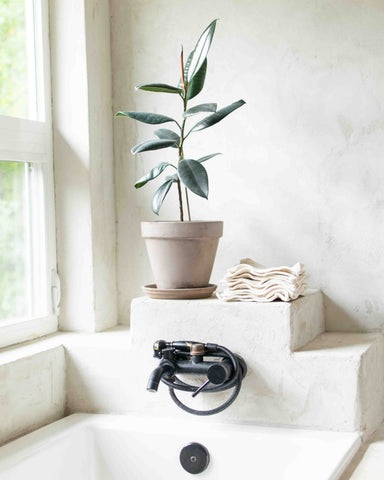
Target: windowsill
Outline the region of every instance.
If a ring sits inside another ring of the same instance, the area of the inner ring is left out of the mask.
[[[58,324],[57,318],[54,314],[49,316],[29,319],[18,319],[1,322],[0,337],[0,353],[2,348],[6,348],[19,345],[25,342],[36,340],[45,336],[50,335],[56,332]]]
[[[21,359],[32,356],[57,347],[64,346],[64,348],[79,347],[93,347],[106,348],[110,347],[117,348],[130,348],[130,329],[128,326],[120,325],[101,332],[92,333],[72,332],[59,332],[42,337],[37,339],[0,349],[0,365],[8,364]]]

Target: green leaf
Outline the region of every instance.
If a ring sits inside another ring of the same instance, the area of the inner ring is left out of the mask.
[[[193,50],[189,55],[186,62],[184,66],[184,81],[186,85],[187,88],[188,86],[188,73],[189,69],[193,54]],[[181,78],[180,79],[178,84],[178,88],[183,89],[183,84]]]
[[[204,198],[208,198],[208,176],[205,168],[198,161],[190,159],[180,161],[178,168],[178,174],[180,179],[186,187],[194,193]]]
[[[216,25],[217,19],[216,19],[210,23],[210,24],[204,31],[200,37],[192,53],[192,56],[188,67],[187,78],[188,84],[194,75],[198,72],[207,56],[212,40],[214,33]]]
[[[193,126],[190,132],[195,131],[199,131],[209,127],[219,122],[228,115],[232,112],[240,107],[246,103],[242,100],[238,100],[240,101],[235,102],[230,105],[223,108],[203,119]]]
[[[152,199],[152,210],[157,216],[164,200],[170,189],[175,180],[171,179],[168,179],[161,185],[155,193]]]
[[[135,87],[137,91],[138,90],[141,90],[155,92],[168,93],[177,94],[181,94],[183,90],[177,87],[171,86],[166,84],[158,83],[154,83],[152,84],[141,84]]]
[[[159,139],[155,139],[153,140],[148,140],[139,144],[138,144],[131,149],[132,154],[136,154],[140,152],[155,150],[171,147],[176,143],[172,140]]]
[[[156,178],[169,166],[175,167],[173,165],[167,162],[161,162],[160,164],[155,167],[147,174],[138,180],[135,184],[135,188],[140,188],[147,184],[150,181]]]
[[[193,98],[198,95],[201,91],[203,89],[206,75],[207,67],[207,59],[205,59],[201,67],[193,77],[191,80],[187,85],[187,99],[189,100]]]
[[[160,124],[168,122],[173,122],[177,123],[175,119],[164,115],[144,112],[121,111],[116,114],[116,117],[121,116],[126,116],[144,123],[149,124]]]
[[[160,139],[164,139],[173,140],[176,144],[171,146],[174,148],[177,148],[180,142],[180,138],[178,134],[177,134],[173,131],[169,129],[159,129],[154,132],[154,134]]]
[[[201,104],[190,108],[184,112],[183,117],[186,118],[199,113],[204,112],[216,112],[217,107],[217,103],[204,103],[206,104]]]
[[[221,155],[221,153],[215,153],[213,154],[212,154],[202,157],[197,160],[200,163],[202,163],[218,155]]]
[[[172,179],[173,181],[177,181],[178,179],[178,174],[176,173],[171,175],[170,175],[166,177],[166,180],[170,180]]]

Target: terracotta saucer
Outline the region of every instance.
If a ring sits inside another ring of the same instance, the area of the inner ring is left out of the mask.
[[[143,292],[151,298],[158,299],[197,299],[206,298],[210,297],[217,287],[217,285],[210,284],[205,287],[190,288],[174,289],[158,289],[155,284],[142,286]]]

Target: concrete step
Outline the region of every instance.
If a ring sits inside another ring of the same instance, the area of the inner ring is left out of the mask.
[[[248,374],[244,381],[241,393],[231,408],[216,416],[218,420],[255,422],[263,424],[302,426],[313,428],[347,431],[361,431],[367,434],[374,430],[383,418],[382,406],[384,402],[384,343],[382,334],[325,333],[322,297],[321,292],[314,292],[291,303],[275,302],[268,304],[246,303],[225,303],[213,298],[202,300],[154,300],[147,298],[136,299],[132,304],[131,328],[133,350],[142,368],[152,369],[157,362],[150,358],[153,342],[159,339],[172,340],[193,340],[224,345],[245,358],[248,366]],[[160,393],[151,396],[145,395],[136,400],[144,412],[172,414],[177,409],[168,397],[166,389],[162,385]],[[197,408],[211,408],[228,394],[202,395],[194,400]]]
[[[292,356],[296,368],[291,370],[297,375],[298,382],[305,381],[308,389],[309,395],[320,399],[325,408],[320,408],[314,403],[310,408],[309,404],[303,419],[315,419],[320,426],[328,422],[342,430],[359,430],[366,436],[374,431],[383,418],[384,394],[384,344],[382,335],[373,333],[345,333],[327,332],[320,335],[303,347]],[[307,377],[308,373],[311,377],[310,384]]]
[[[179,335],[178,339],[184,339],[187,332],[199,341],[220,343],[224,342],[231,343],[233,330],[246,332],[250,342],[275,350],[283,351],[287,353],[297,350],[324,331],[324,313],[322,293],[314,289],[309,294],[291,302],[254,303],[240,302],[222,302],[214,297],[198,300],[156,300],[144,297],[134,299],[131,308],[132,341],[142,345],[148,345],[154,340],[167,337],[168,333],[172,335],[172,339],[176,339],[175,335]],[[150,339],[141,327],[142,322],[146,324],[153,335]],[[244,334],[240,339],[244,342]]]

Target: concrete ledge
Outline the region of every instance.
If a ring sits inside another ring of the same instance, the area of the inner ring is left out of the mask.
[[[253,303],[241,302],[223,302],[214,297],[200,300],[155,300],[144,296],[133,300],[131,308],[131,323],[133,344],[147,348],[156,340],[161,338],[178,340],[187,339],[219,343],[236,349],[237,340],[241,339],[241,346],[245,340],[250,346],[288,354],[297,349],[314,338],[320,333],[324,331],[324,315],[322,295],[318,290],[313,292],[292,302]]]
[[[132,303],[132,334],[133,350],[142,367],[150,371],[156,363],[148,357],[154,341],[163,338],[167,340],[196,340],[223,344],[244,357],[248,366],[248,374],[243,383],[243,387],[238,399],[230,408],[216,417],[221,421],[249,421],[263,424],[286,425],[335,430],[372,432],[383,419],[381,407],[384,403],[383,372],[384,358],[383,337],[379,334],[323,333],[323,306],[320,292],[315,292],[291,303],[275,302],[271,304],[225,303],[212,299],[192,301],[137,299]],[[177,410],[168,397],[165,389],[150,397],[144,394],[144,383],[136,400],[138,409],[145,412],[173,414]],[[197,408],[210,409],[218,403],[214,396],[205,395],[196,401]],[[137,385],[142,381],[138,376]]]
[[[187,323],[167,320],[153,316],[135,323],[137,338],[131,346],[131,333],[127,327],[118,327],[96,334],[63,333],[0,351],[0,378],[4,387],[0,395],[0,414],[5,420],[0,431],[0,443],[8,440],[67,414],[76,412],[113,413],[135,412],[150,415],[165,415],[180,418],[188,414],[178,409],[170,400],[167,389],[162,385],[157,394],[149,394],[146,390],[148,375],[158,362],[152,358],[152,342],[160,337],[197,339],[197,335],[222,342],[245,357],[249,370],[238,399],[229,409],[211,419],[215,422],[254,422],[265,425],[285,425],[334,430],[371,432],[382,421],[384,352],[383,337],[379,334],[322,333],[295,353],[290,353],[290,348],[279,349],[274,337],[279,334],[276,324],[267,338],[263,329],[259,336],[257,329],[259,322],[250,323],[247,329],[238,327],[241,322],[239,316],[228,319],[220,329],[220,322],[214,322],[214,328],[196,312],[196,319]],[[194,405],[198,408],[211,408],[229,394],[224,393],[212,396],[201,396]],[[148,303],[140,300],[141,309]],[[178,303],[177,311],[183,310]],[[165,323],[167,331],[161,326]]]
[[[383,373],[384,357],[384,338],[381,334],[349,333],[332,333],[322,334],[294,354],[297,371],[303,373],[309,370],[311,374],[311,396],[318,396],[328,408],[318,409],[314,412],[310,407],[307,412],[307,418],[316,418],[320,422],[330,421],[341,429],[351,429],[362,431],[365,436],[370,434],[375,430],[382,420],[384,415],[383,407],[384,403],[384,377]]]
[[[111,382],[115,385],[112,372],[117,372],[119,385],[125,376],[119,366],[127,370],[127,365],[123,363],[124,357],[121,353],[130,351],[130,333],[127,327],[117,327],[99,334],[75,333],[59,333],[28,342],[0,349],[0,418],[0,445],[63,417],[65,413],[66,404],[76,403],[75,395],[83,395],[88,399],[75,411],[89,411],[98,397],[102,403],[105,398]],[[90,382],[96,376],[95,382],[99,387],[96,397],[91,395]],[[111,399],[101,405],[107,412],[110,408],[112,403]],[[132,383],[128,382],[125,388],[129,396]],[[80,370],[84,362],[89,365],[89,369]],[[102,366],[110,370],[103,375]],[[90,357],[86,354],[90,351],[94,354]],[[93,360],[93,365],[86,363]],[[81,350],[80,356],[75,355]],[[74,362],[77,366],[73,367]]]
[[[19,347],[0,353],[0,415],[1,419],[0,438],[0,444],[61,418],[64,414],[65,402],[65,355],[63,346],[43,346],[39,352],[36,346],[41,341],[36,341],[33,346]]]
[[[338,357],[338,356],[359,358],[367,352],[372,346],[372,344],[382,338],[382,334],[372,333],[358,333],[336,332],[324,332],[308,343],[295,353],[298,356],[315,356]]]
[[[298,299],[290,304],[290,351],[295,351],[316,337],[325,330],[325,318],[324,311],[323,296],[320,291],[313,291]]]
[[[348,373],[348,366],[354,363],[356,370],[356,387],[353,407],[356,411],[356,430],[364,432],[365,437],[373,432],[384,417],[383,407],[384,403],[384,377],[383,373],[384,359],[384,338],[382,334],[368,333],[332,333],[328,332],[319,336],[296,353],[296,358],[301,358],[302,362],[307,362],[311,359],[325,358],[329,363],[329,378],[334,376],[335,389],[344,388],[344,382],[338,380],[334,370],[334,366],[344,361],[344,372]],[[327,368],[323,364],[322,369]]]

